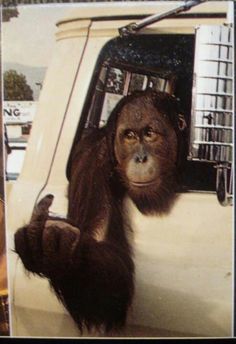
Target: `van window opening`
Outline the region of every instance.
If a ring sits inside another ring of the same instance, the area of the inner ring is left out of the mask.
[[[141,35],[122,38],[118,37],[107,43],[101,52],[94,72],[94,76],[91,82],[90,87],[80,121],[75,140],[77,142],[81,137],[84,130],[89,122],[89,128],[98,127],[99,122],[97,118],[95,121],[88,119],[88,114],[96,112],[93,108],[95,102],[96,110],[98,105],[102,108],[101,102],[96,102],[96,93],[110,93],[124,96],[128,92],[121,88],[128,87],[128,79],[130,76],[129,92],[136,90],[140,90],[151,86],[156,87],[158,82],[161,90],[165,90],[170,92],[180,99],[181,105],[185,114],[189,114],[191,109],[191,96],[194,48],[194,35],[179,35]],[[162,81],[166,80],[165,84],[160,85]],[[97,111],[97,117],[102,115]],[[145,79],[142,84],[143,77]]]
[[[127,37],[118,37],[108,42],[104,47],[100,53],[87,96],[72,148],[78,143],[81,138],[96,128],[105,125],[110,113],[120,98],[137,90],[144,90],[149,87],[154,89],[168,92],[174,95],[180,100],[180,106],[185,117],[188,128],[190,128],[192,91],[195,36],[193,35],[174,34],[168,35],[163,34],[161,35],[138,35]],[[191,161],[186,160],[189,148],[189,131],[186,132],[185,143],[183,155],[183,167],[184,171],[182,185],[183,190],[215,191],[216,172],[211,163],[207,162]],[[70,157],[67,166],[67,172],[70,164]]]

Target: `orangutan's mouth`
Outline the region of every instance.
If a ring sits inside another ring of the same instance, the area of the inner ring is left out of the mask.
[[[140,182],[130,181],[131,185],[135,186],[136,187],[145,187],[153,185],[157,183],[157,180],[156,179],[151,181],[145,182]]]

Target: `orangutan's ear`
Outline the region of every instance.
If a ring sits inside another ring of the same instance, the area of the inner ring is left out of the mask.
[[[178,127],[180,131],[184,131],[186,129],[187,125],[183,114],[178,114]]]

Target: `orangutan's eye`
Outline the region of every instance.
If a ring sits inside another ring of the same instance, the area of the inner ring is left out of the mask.
[[[156,131],[154,131],[152,127],[147,127],[146,129],[145,127],[144,134],[144,139],[148,141],[152,141],[156,139],[158,135]]]
[[[137,136],[135,132],[134,131],[130,129],[126,129],[124,132],[124,136],[125,140],[129,141],[133,141],[137,140]]]

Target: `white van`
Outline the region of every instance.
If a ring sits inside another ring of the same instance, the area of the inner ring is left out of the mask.
[[[150,337],[232,337],[233,288],[232,284],[233,260],[232,158],[233,98],[233,32],[228,13],[232,6],[232,2],[222,1],[204,2],[175,16],[143,26],[138,30],[136,25],[126,26],[134,22],[143,23],[143,19],[151,15],[164,13],[183,4],[175,1],[80,4],[57,24],[56,48],[45,78],[22,170],[17,181],[8,186],[7,205],[7,228],[9,235],[9,260],[12,336],[64,337],[79,337],[80,333],[71,318],[50,289],[47,280],[26,273],[17,255],[13,251],[13,236],[16,230],[29,221],[35,203],[48,193],[55,195],[51,211],[66,217],[68,182],[66,172],[72,146],[80,140],[83,132],[105,124],[111,110],[120,98],[138,89],[154,88],[167,91],[179,98],[189,129],[185,150],[185,164],[183,179],[183,189],[171,213],[162,217],[149,217],[142,215],[129,200],[128,206],[134,229],[133,245],[135,254],[136,282],[135,298],[129,313],[126,329],[116,336]]]

